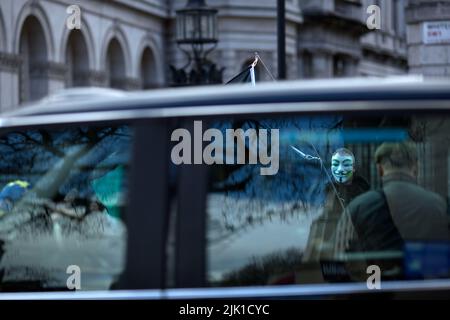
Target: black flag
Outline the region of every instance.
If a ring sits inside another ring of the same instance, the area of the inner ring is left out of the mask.
[[[259,59],[257,56],[254,61],[242,71],[231,79],[225,84],[245,83],[252,83],[254,87],[255,85],[255,67],[257,64]]]
[[[242,71],[231,79],[225,84],[242,83],[251,83],[251,71],[252,65],[251,65],[247,67]]]

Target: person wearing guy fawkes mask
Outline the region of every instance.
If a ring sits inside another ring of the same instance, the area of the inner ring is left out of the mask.
[[[355,164],[355,158],[352,152],[345,148],[339,148],[332,154],[331,161],[331,176],[327,174],[331,179],[326,188],[326,199],[322,216],[312,223],[310,233],[303,260],[306,262],[317,261],[328,258],[327,254],[332,251],[334,247],[333,238],[337,224],[345,208],[354,198],[370,189],[368,182],[362,177],[356,173]]]

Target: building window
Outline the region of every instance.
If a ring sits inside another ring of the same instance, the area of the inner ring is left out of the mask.
[[[108,82],[108,86],[112,88],[125,89],[126,85],[125,80],[126,76],[125,71],[125,62],[124,53],[122,47],[117,39],[113,39],[110,43],[108,47],[107,54],[107,60],[106,62]]]
[[[88,52],[85,40],[81,32],[79,31],[72,31],[69,36],[68,41],[66,55],[66,64],[68,68],[67,78],[66,83],[67,87],[88,86],[89,84],[88,74],[89,68],[89,59]]]
[[[34,16],[30,16],[25,21],[23,25],[20,37],[20,46],[19,50],[22,61],[19,77],[20,88],[19,93],[19,99],[20,103],[36,100],[40,99],[48,93],[48,68],[46,40],[44,31],[38,19]]]
[[[148,46],[143,52],[141,60],[141,88],[144,89],[148,89],[153,88],[157,86],[156,79],[156,68],[154,56],[152,51]]]
[[[335,55],[333,58],[333,76],[336,77],[344,77],[346,74],[346,61],[344,56],[340,55]]]
[[[312,54],[308,51],[304,51],[302,55],[302,64],[301,62],[302,68],[302,72],[303,78],[312,78],[313,76],[313,61]]]

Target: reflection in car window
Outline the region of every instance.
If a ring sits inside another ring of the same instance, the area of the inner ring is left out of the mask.
[[[448,209],[449,190],[448,184],[450,121],[447,116],[376,116],[359,118],[347,116],[322,115],[265,119],[250,119],[228,120],[215,123],[213,127],[223,131],[227,129],[279,129],[279,169],[276,175],[260,175],[260,164],[213,164],[207,204],[207,282],[212,286],[268,285],[355,281],[367,281],[367,266],[375,264],[381,268],[382,279],[393,280],[448,277],[450,268]],[[252,146],[249,139],[239,142],[245,145],[247,158]]]
[[[105,127],[91,127],[86,126],[55,130],[41,129],[9,132],[0,137],[0,187],[0,238],[2,245],[0,267],[1,291],[12,291],[67,290],[67,279],[73,273],[67,273],[68,266],[76,266],[80,270],[81,290],[104,289],[113,288],[124,268],[124,259],[126,244],[126,227],[122,221],[127,187],[126,179],[131,143],[131,130],[128,126]]]

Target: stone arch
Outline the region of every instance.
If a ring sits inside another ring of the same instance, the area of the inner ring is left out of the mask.
[[[64,31],[61,39],[60,57],[60,61],[66,61],[68,44],[69,38],[73,33],[81,33],[82,36],[87,49],[89,68],[94,70],[95,62],[95,47],[92,35],[91,30],[88,23],[84,19],[82,15],[82,28],[78,30],[69,30],[68,28],[64,28]]]
[[[82,33],[78,30],[73,30],[68,36],[65,54],[64,62],[67,68],[66,79],[66,86],[70,87],[89,86],[89,69],[90,69],[88,48],[86,43],[85,38]]]
[[[120,47],[123,52],[125,65],[124,64],[125,70],[125,76],[128,76],[130,74],[131,58],[130,51],[128,43],[127,38],[122,30],[119,25],[115,21],[114,25],[109,28],[105,35],[102,46],[101,55],[100,54],[101,62],[101,69],[107,71],[107,56],[108,50],[113,40],[116,40]]]
[[[107,85],[112,88],[123,89],[127,89],[126,76],[126,61],[124,50],[117,38],[112,38],[107,47],[106,51],[105,64],[105,68],[107,80]]]
[[[162,86],[164,83],[164,77],[162,68],[163,64],[160,53],[160,50],[157,50],[157,46],[154,41],[150,36],[146,36],[140,43],[140,47],[138,51],[137,64],[137,70],[136,74],[140,77],[141,87],[143,89],[158,87]]]
[[[21,63],[19,75],[19,102],[33,101],[43,97],[48,93],[48,73],[49,67],[48,60],[48,50],[44,28],[37,17],[33,15],[29,15],[23,22],[22,27],[19,33],[18,52],[21,58]]]
[[[43,9],[36,0],[32,0],[25,4],[21,10],[16,21],[14,30],[13,49],[13,53],[20,53],[20,38],[22,34],[24,24],[26,20],[31,16],[35,17],[39,22],[39,23],[42,28],[45,40],[47,54],[48,56],[48,60],[53,60],[54,51],[54,47],[50,24],[47,15]]]

